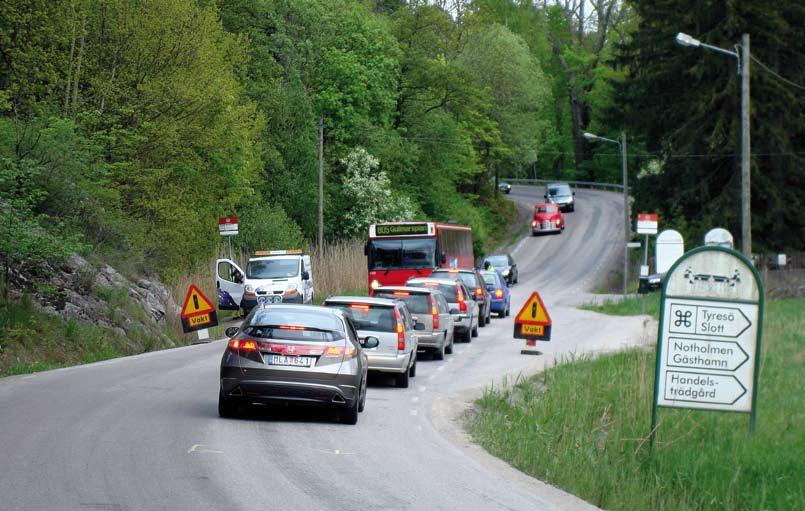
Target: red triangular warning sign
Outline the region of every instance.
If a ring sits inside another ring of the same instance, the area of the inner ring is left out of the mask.
[[[216,311],[213,305],[195,284],[191,284],[186,295],[180,317],[185,318],[201,314],[209,313]]]
[[[547,310],[538,293],[535,290],[525,303],[515,318],[515,324],[539,325],[548,326],[553,325]]]

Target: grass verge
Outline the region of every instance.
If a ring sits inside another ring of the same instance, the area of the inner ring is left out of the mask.
[[[805,328],[805,298],[774,301],[768,304],[760,378],[757,431],[748,435],[748,415],[685,410],[660,410],[657,446],[650,453],[648,442],[654,374],[655,353],[636,350],[596,358],[577,360],[557,365],[536,376],[486,391],[467,424],[472,435],[484,448],[527,473],[566,490],[604,508],[616,510],[786,510],[805,509],[805,437],[801,432],[805,417],[805,392],[801,375],[805,354],[802,332]]]
[[[578,309],[588,310],[616,316],[631,316],[640,314],[643,306],[641,301],[645,300],[645,313],[657,319],[659,311],[660,293],[656,292],[641,296],[629,296],[624,299],[619,299],[607,300],[600,304],[591,303],[579,305]]]

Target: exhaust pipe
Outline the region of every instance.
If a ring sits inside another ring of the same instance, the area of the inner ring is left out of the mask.
[[[231,396],[243,396],[243,392],[241,388],[238,386],[239,387],[235,387],[230,393]]]
[[[341,395],[337,394],[332,398],[332,402],[334,403],[341,404],[345,404],[346,402],[344,398]]]

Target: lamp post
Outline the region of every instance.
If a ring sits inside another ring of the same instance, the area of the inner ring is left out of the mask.
[[[599,136],[589,133],[584,133],[584,138],[591,141],[602,141],[616,144],[620,147],[622,163],[623,197],[624,203],[624,231],[625,235],[624,246],[623,292],[624,296],[627,294],[628,276],[628,248],[626,245],[631,237],[630,232],[630,215],[628,197],[628,182],[627,159],[627,144],[625,131],[622,131],[620,141]]]
[[[741,43],[735,45],[735,52],[704,43],[687,34],[679,32],[676,37],[676,42],[682,46],[697,48],[703,48],[733,57],[737,59],[738,72],[741,77],[741,224],[742,252],[751,259],[752,244],[751,233],[751,175],[750,170],[751,148],[750,123],[750,39],[749,34],[742,34]]]

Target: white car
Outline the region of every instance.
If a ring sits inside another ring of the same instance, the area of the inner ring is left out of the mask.
[[[245,272],[231,259],[217,259],[216,274],[219,310],[234,310],[243,309],[244,316],[259,303],[292,303],[307,304],[312,303],[314,292],[313,276],[310,257],[299,250],[276,250],[272,251],[259,251],[248,261]]]

